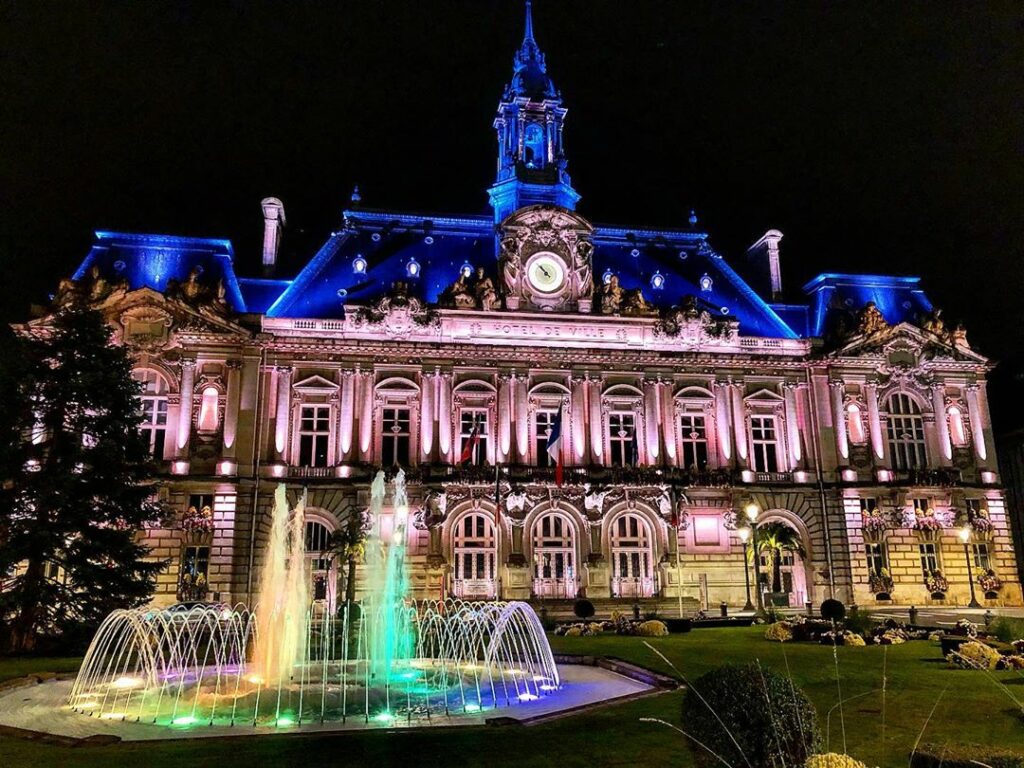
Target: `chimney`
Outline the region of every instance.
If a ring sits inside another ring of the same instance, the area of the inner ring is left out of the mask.
[[[271,275],[275,271],[283,227],[286,223],[284,207],[282,202],[276,198],[270,197],[261,201],[264,219],[264,236],[262,262],[265,275]]]
[[[782,289],[779,243],[784,236],[780,231],[772,229],[768,231],[747,249],[747,258],[753,269],[753,286],[768,302],[776,302],[781,299]]]

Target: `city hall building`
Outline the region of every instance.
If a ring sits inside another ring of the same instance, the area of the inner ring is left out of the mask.
[[[163,476],[160,495],[175,513],[172,523],[139,534],[169,568],[160,576],[155,604],[191,599],[249,602],[257,585],[276,484],[286,483],[293,502],[306,493],[306,539],[312,595],[330,610],[343,594],[348,564],[328,551],[330,535],[368,507],[370,481],[378,469],[406,471],[413,523],[408,559],[415,597],[565,601],[580,597],[696,609],[746,603],[748,508],[756,511],[756,529],[793,532],[781,556],[781,584],[765,600],[796,607],[834,596],[850,604],[966,604],[973,586],[983,605],[1020,605],[1022,599],[994,449],[986,390],[990,362],[971,348],[962,329],[947,327],[917,277],[825,273],[806,284],[797,303],[782,303],[781,233],[770,229],[742,254],[720,254],[694,215],[670,230],[591,222],[579,212],[562,133],[568,110],[548,73],[527,6],[526,31],[495,115],[496,174],[488,193],[492,215],[439,216],[362,207],[356,192],[342,222],[295,275],[276,272],[280,241],[289,235],[282,201],[265,199],[263,256],[236,260],[230,241],[101,231],[75,274],[55,288],[54,305],[83,294],[105,315],[137,362],[146,432]]]

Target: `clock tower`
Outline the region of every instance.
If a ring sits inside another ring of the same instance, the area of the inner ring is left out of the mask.
[[[528,205],[547,203],[573,211],[580,196],[572,187],[563,147],[563,125],[567,111],[563,106],[560,94],[547,74],[545,58],[534,38],[531,0],[527,0],[524,39],[514,58],[514,70],[512,80],[505,88],[494,123],[497,134],[498,150],[496,180],[488,191],[496,225],[517,210]]]

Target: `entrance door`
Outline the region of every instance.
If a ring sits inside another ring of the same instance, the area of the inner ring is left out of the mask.
[[[533,581],[532,592],[535,597],[563,599],[575,598],[578,587],[577,582],[575,543],[575,530],[570,520],[560,513],[550,512],[541,516],[534,522],[532,534],[533,554]]]
[[[453,594],[458,597],[474,599],[493,599],[496,595],[496,571],[497,545],[494,525],[490,518],[481,513],[472,513],[467,515],[457,524],[453,537],[454,586]]]
[[[631,513],[627,513],[617,518],[613,526],[611,538],[612,568],[612,593],[614,597],[652,597],[655,592],[655,581],[653,575],[653,559],[652,536],[647,522],[641,516]]]

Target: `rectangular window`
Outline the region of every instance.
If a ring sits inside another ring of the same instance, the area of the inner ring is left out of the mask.
[[[967,519],[970,521],[983,516],[982,511],[983,507],[982,503],[983,499],[965,499],[965,507],[967,515]]]
[[[920,543],[919,548],[920,559],[923,576],[926,578],[933,572],[939,570],[939,565],[937,552],[935,543]]]
[[[706,424],[706,417],[702,415],[685,414],[680,417],[680,432],[681,446],[680,465],[688,469],[703,470],[707,468],[708,456],[708,444]]]
[[[609,414],[608,421],[609,447],[610,451],[609,460],[611,466],[634,466],[638,463],[636,453],[636,418],[633,412],[618,412]]]
[[[214,494],[191,494],[189,497],[188,507],[201,511],[205,507],[209,507],[213,510],[214,500]]]
[[[887,567],[884,545],[880,543],[869,543],[865,545],[866,551],[867,568],[870,575],[881,576],[883,569]]]
[[[460,415],[460,442],[463,453],[469,445],[476,424],[478,437],[476,444],[468,460],[472,465],[482,465],[487,463],[489,434],[488,425],[488,410],[480,408],[462,408]]]
[[[210,551],[209,546],[188,546],[183,549],[179,580],[178,597],[182,602],[199,601],[205,599],[208,593],[208,578]]]
[[[862,497],[859,499],[860,509],[863,514],[867,514],[878,509],[877,501],[877,497]]]
[[[775,417],[770,415],[756,415],[751,417],[751,450],[754,470],[761,472],[771,472],[778,471],[777,455],[778,451],[776,425]]]
[[[556,412],[552,410],[546,410],[535,412],[535,426],[536,430],[535,445],[535,449],[537,465],[542,467],[553,466],[553,462],[547,451],[547,442],[550,430],[555,421]]]
[[[916,514],[923,516],[927,514],[927,512],[931,507],[931,501],[929,498],[921,497],[912,499],[912,506]]]
[[[988,571],[991,567],[991,558],[988,543],[982,542],[978,542],[972,544],[973,554],[973,564],[974,568],[981,572]]]
[[[392,465],[409,466],[410,460],[411,424],[410,409],[406,407],[389,407],[382,408],[382,463],[387,466]]]
[[[326,405],[303,405],[300,413],[299,450],[299,465],[307,467],[326,467],[328,463],[328,447],[330,431],[330,407]]]
[[[140,400],[142,415],[141,430],[149,444],[151,455],[157,459],[163,459],[168,413],[168,401],[166,397],[149,397],[143,396]]]

